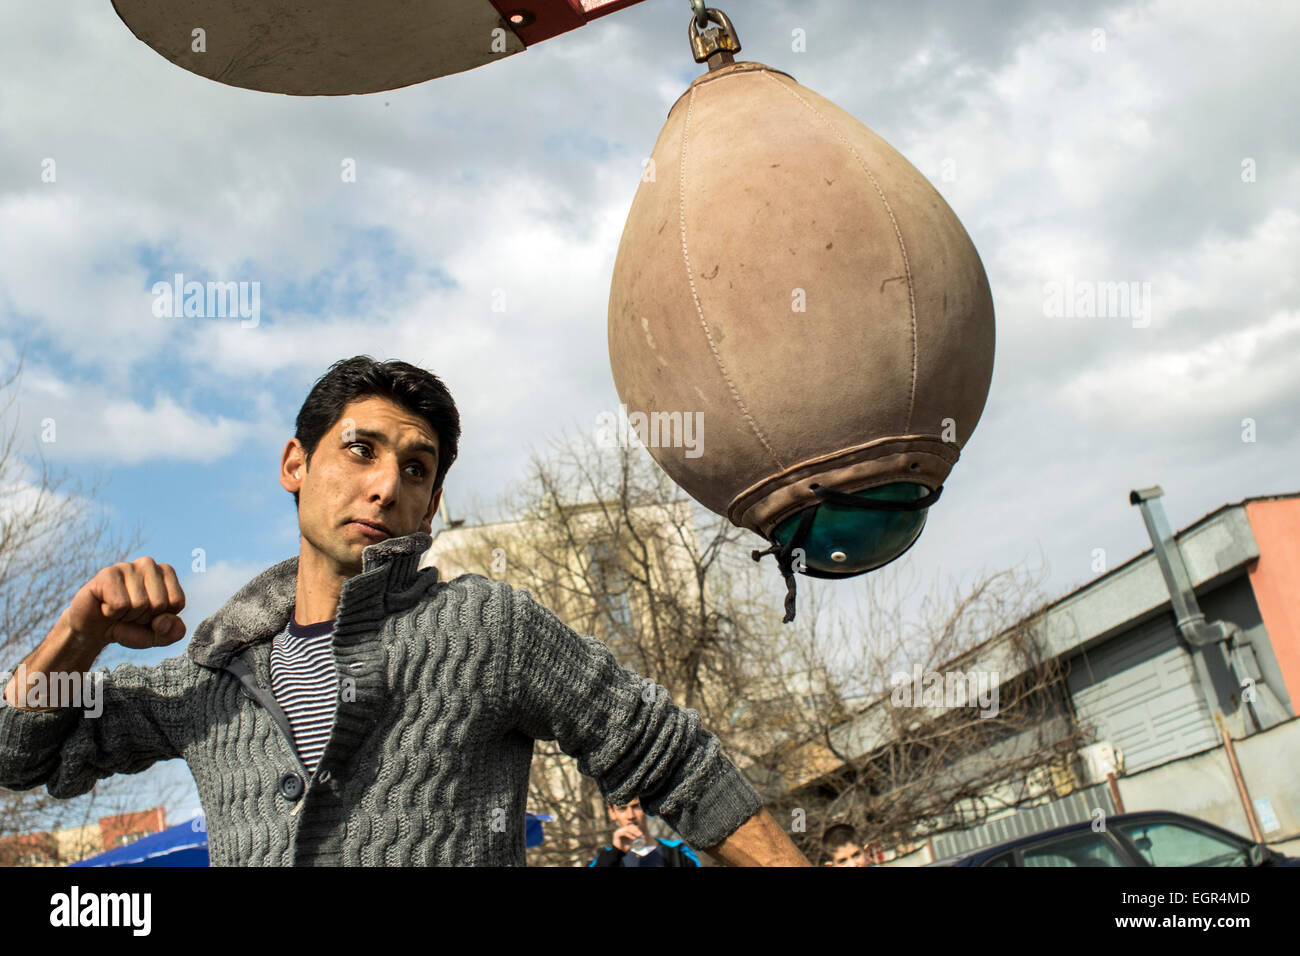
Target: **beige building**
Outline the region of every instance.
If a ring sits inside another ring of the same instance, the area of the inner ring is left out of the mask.
[[[18,834],[0,838],[0,865],[17,866],[64,866],[130,843],[166,828],[165,808],[159,806],[148,810],[109,815],[83,826],[66,828],[51,832]]]

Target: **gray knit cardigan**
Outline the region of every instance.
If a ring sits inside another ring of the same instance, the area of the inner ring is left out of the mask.
[[[576,633],[524,591],[471,573],[442,582],[436,569],[418,567],[432,537],[419,532],[371,544],[363,551],[363,571],[343,584],[333,639],[341,695],[331,736],[315,775],[307,775],[290,742],[287,724],[268,690],[271,639],[285,628],[295,604],[297,556],[261,572],[195,630],[184,653],[153,666],[120,665],[103,678],[101,716],[91,719],[72,707],[44,713],[0,707],[0,785],[21,791],[45,784],[52,797],[73,798],[114,773],[139,773],[161,759],[183,758],[193,775],[205,814],[212,865],[523,865],[524,816],[534,739],[556,740],[611,801],[626,802],[638,795],[646,811],[666,820],[695,848],[717,845],[760,809],[761,801],[693,711],[676,707],[662,688],[619,666],[602,641]]]

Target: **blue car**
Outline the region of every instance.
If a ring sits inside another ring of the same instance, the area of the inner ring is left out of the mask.
[[[1067,825],[932,862],[927,866],[1071,867],[1226,866],[1300,866],[1300,858],[1285,855],[1215,825],[1171,811],[1148,811],[1114,815],[1104,819],[1104,829],[1095,832],[1091,821]]]

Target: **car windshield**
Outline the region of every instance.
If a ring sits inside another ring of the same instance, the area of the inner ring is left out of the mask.
[[[1021,852],[1022,866],[1029,867],[1122,867],[1128,864],[1101,834],[1086,831],[1052,839],[1025,847]]]
[[[1118,823],[1113,827],[1131,843],[1144,860],[1154,866],[1249,866],[1249,846],[1241,841],[1230,840],[1189,826],[1170,821],[1149,823]]]

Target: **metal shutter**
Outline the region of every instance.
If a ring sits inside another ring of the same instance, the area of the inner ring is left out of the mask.
[[[1172,615],[1166,613],[1071,659],[1068,685],[1082,727],[1096,726],[1097,740],[1109,742],[1123,750],[1125,773],[1131,773],[1216,746],[1220,739],[1196,681],[1192,657],[1180,644]]]

